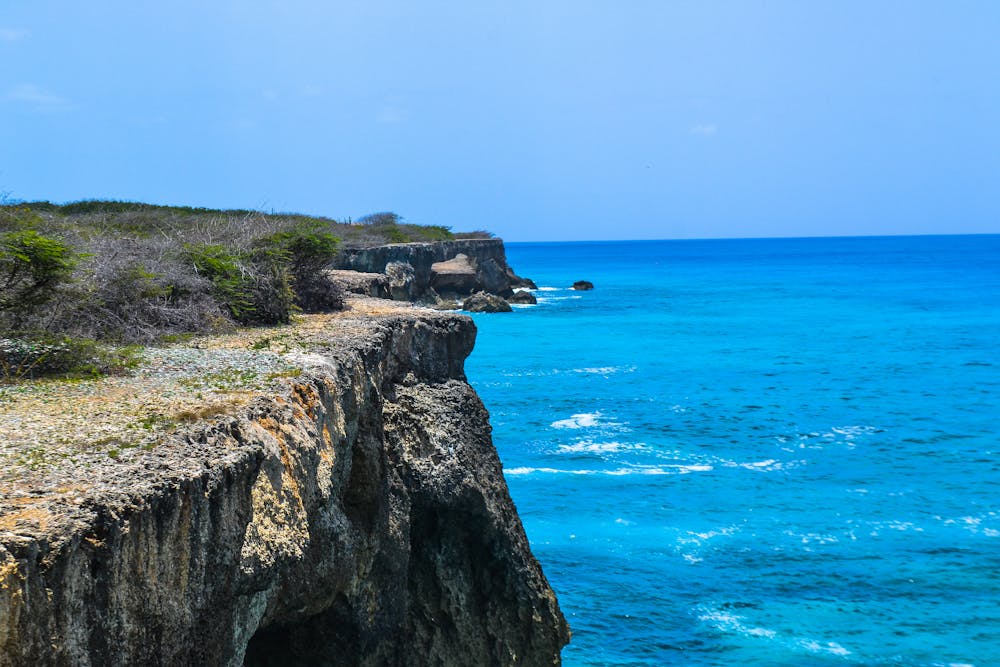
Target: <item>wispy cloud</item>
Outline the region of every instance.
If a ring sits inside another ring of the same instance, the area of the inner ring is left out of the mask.
[[[7,101],[30,105],[41,111],[56,111],[70,108],[70,102],[66,99],[43,89],[33,84],[21,84],[9,90],[6,96]]]
[[[703,123],[694,125],[690,130],[690,134],[708,137],[713,136],[717,133],[718,129],[717,125],[713,123]]]
[[[24,29],[4,27],[0,27],[0,42],[16,42],[25,39],[30,36],[30,32]]]

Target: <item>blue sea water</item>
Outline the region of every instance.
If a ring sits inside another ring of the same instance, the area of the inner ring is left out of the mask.
[[[514,314],[475,315],[479,338],[466,370],[489,410],[508,483],[531,541],[575,634],[563,654],[565,665],[1000,665],[1000,236],[916,237],[535,244],[508,244],[508,257],[515,270],[538,281],[539,306],[518,307]],[[595,282],[592,293],[564,289],[578,278]]]

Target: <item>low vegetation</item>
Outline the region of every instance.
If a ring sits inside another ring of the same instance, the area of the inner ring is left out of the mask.
[[[447,227],[406,224],[396,213],[376,213],[354,222],[299,215],[167,206],[113,201],[83,201],[61,205],[41,202],[0,205],[0,381],[57,374],[77,376],[115,371],[134,363],[135,349],[122,346],[151,344],[179,339],[189,334],[226,331],[240,325],[270,325],[288,323],[295,312],[327,312],[343,308],[343,293],[323,272],[343,246],[365,246],[385,243],[451,240],[455,237]]]

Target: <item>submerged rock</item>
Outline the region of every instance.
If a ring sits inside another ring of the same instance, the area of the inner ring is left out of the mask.
[[[463,302],[462,309],[471,312],[485,312],[489,313],[502,312],[511,312],[512,308],[506,300],[496,295],[483,292],[479,292],[469,297]]]
[[[584,280],[580,280],[573,283],[572,289],[577,290],[591,290],[595,288],[592,282]]]
[[[537,304],[537,299],[534,294],[529,291],[523,290],[517,290],[507,301],[512,304]]]

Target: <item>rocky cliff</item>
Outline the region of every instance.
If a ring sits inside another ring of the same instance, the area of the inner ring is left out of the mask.
[[[0,665],[556,665],[569,633],[553,593],[530,550],[491,442],[488,414],[464,376],[463,366],[476,332],[470,319],[400,306],[380,315],[331,317],[328,332],[295,355],[304,371],[231,415],[198,424],[145,453],[118,464],[78,471],[78,482],[6,494],[0,507]]]
[[[392,244],[365,248],[345,248],[336,261],[335,268],[371,274],[386,274],[389,279],[392,299],[407,301],[433,300],[439,296],[447,299],[466,296],[481,291],[507,297],[512,296],[514,287],[533,286],[531,282],[516,275],[507,263],[503,241],[499,239],[470,239],[444,242]]]

